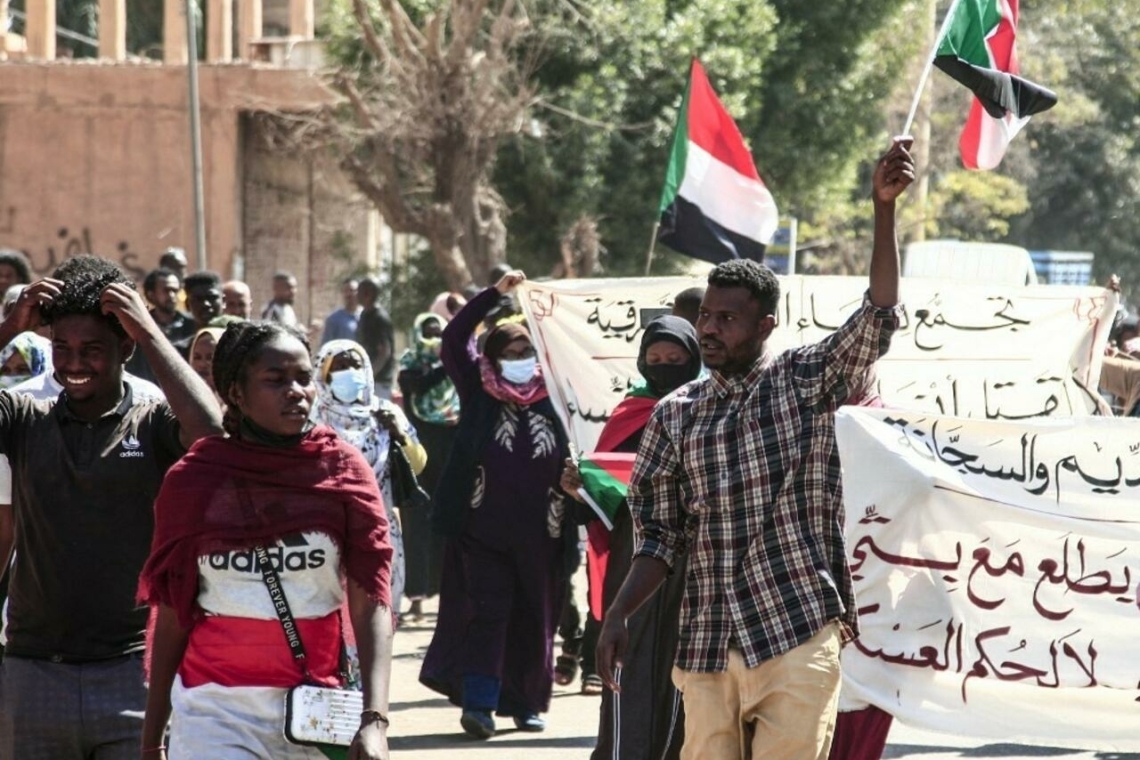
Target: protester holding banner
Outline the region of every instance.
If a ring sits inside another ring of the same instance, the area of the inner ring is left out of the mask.
[[[591,756],[595,760],[640,758],[668,760],[678,758],[684,736],[684,713],[670,676],[677,645],[679,613],[685,586],[685,561],[679,556],[662,592],[631,616],[629,646],[622,673],[623,692],[603,692],[597,744]],[[684,318],[664,315],[652,321],[643,332],[637,365],[646,382],[635,386],[611,415],[596,446],[599,452],[636,452],[656,401],[698,377],[701,371],[700,350],[695,330]],[[629,569],[636,548],[632,517],[624,501],[613,513],[613,529],[607,531],[599,518],[587,524],[591,615],[602,621],[605,608],[613,603]],[[562,479],[563,491],[576,497],[583,484],[576,464],[569,460]]]
[[[432,520],[437,531],[447,536],[437,627],[421,672],[421,681],[463,708],[461,724],[470,735],[487,739],[495,733],[494,712],[511,717],[521,731],[543,731],[546,725],[538,714],[548,710],[553,678],[553,635],[561,610],[569,559],[576,559],[577,531],[552,505],[551,490],[557,487],[563,462],[569,451],[566,434],[550,402],[528,329],[515,321],[497,326],[488,333],[480,356],[472,342],[477,325],[526,278],[521,272],[510,272],[467,304],[444,330],[441,358],[458,391],[463,411],[452,452],[435,495]]]
[[[915,177],[908,139],[898,139],[874,171],[874,244],[870,268],[870,289],[860,310],[823,342],[774,356],[764,348],[775,326],[780,286],[771,271],[758,263],[738,259],[721,264],[710,274],[698,324],[702,356],[711,374],[659,403],[646,428],[628,495],[640,542],[630,573],[605,617],[598,648],[598,672],[612,689],[621,689],[613,668],[622,666],[628,647],[627,619],[661,586],[685,548],[691,548],[674,681],[683,694],[688,724],[682,758],[816,758],[828,754],[840,682],[839,650],[857,631],[857,614],[844,543],[839,461],[834,436],[834,412],[887,349],[900,321],[898,248],[895,232],[895,201]]]

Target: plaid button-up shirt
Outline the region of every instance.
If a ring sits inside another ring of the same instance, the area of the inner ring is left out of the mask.
[[[686,671],[715,672],[726,670],[728,645],[740,648],[749,668],[795,647],[838,618],[848,639],[857,631],[857,616],[844,542],[839,456],[835,441],[833,411],[865,384],[876,360],[886,352],[902,310],[875,308],[866,297],[861,309],[824,341],[775,356],[765,353],[745,376],[726,377],[716,372],[660,402],[645,430],[629,490],[629,503],[640,539],[637,555],[658,558],[672,567],[675,557],[688,546],[688,571],[676,665]]]

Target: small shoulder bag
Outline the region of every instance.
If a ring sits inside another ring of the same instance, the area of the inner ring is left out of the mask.
[[[266,547],[259,544],[252,549],[276,614],[282,626],[292,657],[301,667],[305,683],[289,689],[285,702],[284,736],[293,744],[323,747],[349,747],[360,727],[363,710],[363,694],[359,691],[332,688],[316,685],[307,667],[305,651],[278,572],[273,566]],[[254,513],[248,490],[243,486],[238,488],[243,508],[252,517]]]

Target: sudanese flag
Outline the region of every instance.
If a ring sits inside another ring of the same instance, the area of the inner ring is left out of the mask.
[[[1051,109],[1057,102],[1056,93],[1020,77],[1015,45],[1019,13],[1018,0],[957,0],[947,21],[946,32],[938,47],[934,64],[950,76],[970,89],[976,96],[959,143],[963,163],[969,169],[992,169],[998,166],[1012,140],[1027,123],[1031,115]]]
[[[660,241],[680,253],[715,263],[737,258],[760,260],[778,226],[779,218],[776,204],[757,171],[751,155],[735,123],[716,95],[701,64],[694,59],[678,120],[660,206]]]

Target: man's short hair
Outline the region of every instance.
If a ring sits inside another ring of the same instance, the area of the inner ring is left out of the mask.
[[[145,294],[153,293],[160,280],[164,280],[170,277],[178,277],[176,273],[166,268],[158,268],[148,273],[145,278],[143,288]]]
[[[378,295],[380,292],[380,286],[378,281],[372,277],[365,277],[358,281],[358,291],[370,291]]]
[[[722,288],[743,288],[749,291],[750,295],[760,303],[762,315],[775,314],[780,296],[779,282],[772,270],[765,265],[749,259],[733,259],[717,265],[708,275],[708,286]]]
[[[135,284],[117,264],[104,258],[88,255],[81,255],[67,260],[54,271],[52,277],[63,282],[60,294],[41,310],[44,321],[48,325],[68,316],[89,316],[104,319],[119,337],[126,337],[125,331],[117,318],[103,313],[101,303],[102,292],[111,284],[123,284],[135,290]]]
[[[180,248],[176,246],[171,246],[164,251],[158,260],[159,267],[164,267],[165,262],[172,261],[177,263],[181,267],[185,267],[187,261],[185,248]]]
[[[702,287],[692,287],[682,291],[675,296],[672,306],[673,314],[684,318],[694,324],[699,314],[700,308],[706,289]]]
[[[0,265],[6,265],[11,267],[15,270],[18,283],[23,284],[30,284],[32,280],[32,272],[30,263],[28,259],[22,252],[8,249],[0,249]]]
[[[284,281],[291,280],[295,279],[294,275],[288,271],[280,270],[275,273],[273,277],[274,281]]]
[[[204,271],[191,274],[186,277],[183,283],[183,287],[187,293],[202,287],[209,287],[221,289],[222,283],[220,275],[215,272],[209,271]]]

